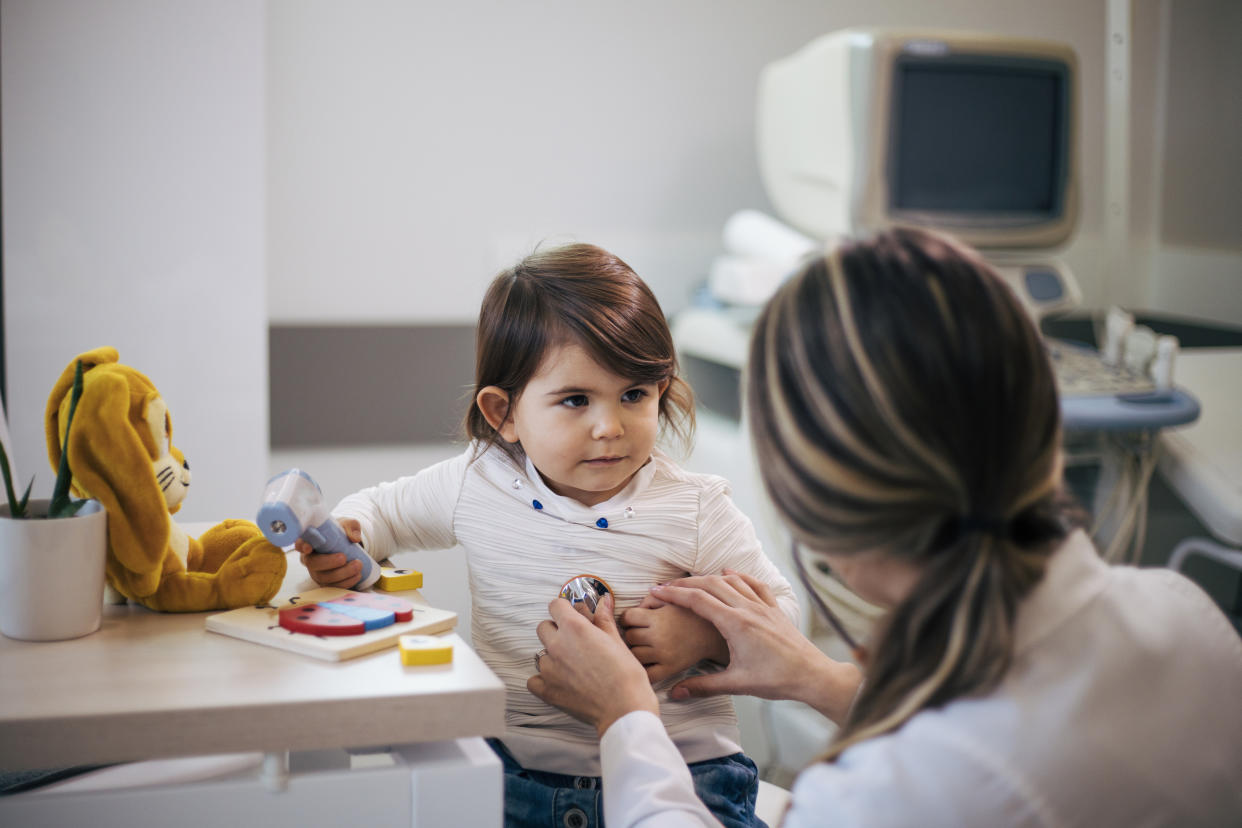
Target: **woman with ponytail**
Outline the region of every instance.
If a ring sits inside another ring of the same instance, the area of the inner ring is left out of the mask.
[[[853,590],[887,611],[853,664],[828,659],[791,625],[763,584],[736,573],[688,578],[652,590],[653,600],[679,605],[713,622],[730,646],[726,669],[684,680],[670,695],[674,699],[726,693],[805,701],[839,725],[822,761],[803,771],[795,785],[784,825],[1108,826],[1112,825],[1242,825],[1242,639],[1199,587],[1172,571],[1107,566],[1098,558],[1063,487],[1059,407],[1054,378],[1042,341],[1015,296],[978,254],[942,236],[898,228],[808,261],[768,303],[755,326],[745,383],[750,428],[764,486],[803,556],[821,560]],[[695,796],[687,770],[661,728],[654,694],[605,602],[592,620],[559,599],[537,631],[548,652],[528,686],[536,695],[595,725],[601,737],[605,818],[609,826],[715,824]]]

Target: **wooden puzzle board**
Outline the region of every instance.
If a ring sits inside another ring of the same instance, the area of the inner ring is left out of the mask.
[[[456,612],[436,608],[428,605],[418,590],[384,593],[403,599],[413,605],[413,618],[409,621],[396,623],[356,635],[324,636],[293,632],[280,626],[278,616],[279,610],[294,606],[334,600],[351,592],[347,589],[324,587],[305,591],[265,607],[247,607],[207,616],[206,630],[331,661],[341,661],[390,647],[395,647],[399,636],[407,634],[433,634],[448,631],[455,627],[457,618]]]

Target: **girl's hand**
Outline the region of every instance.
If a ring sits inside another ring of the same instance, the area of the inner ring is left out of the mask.
[[[613,616],[614,606],[612,594],[603,596],[592,619],[584,608],[581,612],[564,599],[558,598],[549,604],[550,619],[538,624],[537,633],[547,652],[539,658],[539,671],[528,680],[527,687],[537,697],[594,726],[601,737],[618,718],[637,710],[647,710],[659,715],[658,702],[643,668],[630,652],[621,638]]]
[[[357,584],[362,575],[362,563],[358,561],[349,561],[343,553],[315,553],[310,545],[299,538],[294,544],[294,548],[300,553],[301,561],[311,578],[320,586],[350,588]],[[361,524],[355,519],[346,518],[337,520],[349,540],[355,543],[361,543]]]
[[[746,694],[771,699],[791,699],[805,702],[835,722],[842,723],[861,682],[861,673],[855,665],[831,660],[801,634],[780,609],[767,586],[751,576],[727,570],[723,576],[696,576],[652,588],[651,593],[658,600],[689,609],[714,625],[727,642],[729,653],[728,668],[720,673],[691,677],[675,685],[670,694],[675,699],[724,694]]]
[[[728,664],[729,654],[727,643],[714,626],[688,609],[647,599],[641,606],[632,608],[622,613],[622,621],[626,628],[624,639],[639,662],[645,667],[649,680],[654,683],[676,675],[704,660],[711,660],[721,664]]]

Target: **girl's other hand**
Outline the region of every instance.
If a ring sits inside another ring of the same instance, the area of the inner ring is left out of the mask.
[[[626,610],[622,615],[622,622],[626,628],[624,639],[634,655],[646,669],[648,677],[653,684],[676,675],[704,660],[711,660],[723,665],[728,663],[729,655],[728,644],[713,625],[690,610],[670,604],[645,600],[643,605]],[[660,606],[647,606],[651,602]]]
[[[294,549],[300,553],[301,561],[310,576],[318,585],[326,587],[350,588],[357,584],[362,575],[362,564],[358,561],[349,561],[343,553],[316,553],[309,544],[299,538],[294,544]],[[361,543],[361,524],[355,519],[346,518],[337,520],[350,542]]]

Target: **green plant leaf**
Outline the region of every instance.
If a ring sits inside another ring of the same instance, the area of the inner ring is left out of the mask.
[[[17,499],[13,485],[9,460],[3,444],[0,444],[0,474],[2,474],[11,517],[17,519],[26,518],[26,507],[33,482],[33,477],[25,492],[21,500]]]
[[[32,478],[18,504],[17,516],[22,517],[27,517],[27,506],[31,492],[34,480]]]
[[[67,512],[69,501],[69,491],[72,475],[69,469],[69,434],[77,404],[81,396],[83,387],[83,367],[80,359],[76,364],[69,409],[66,419],[64,439],[62,443],[62,450],[52,497],[49,507],[49,516],[59,516]]]
[[[88,501],[84,498],[79,500],[68,500],[56,509],[49,507],[48,518],[64,518],[71,517],[77,513]]]

